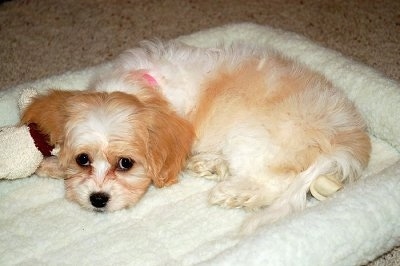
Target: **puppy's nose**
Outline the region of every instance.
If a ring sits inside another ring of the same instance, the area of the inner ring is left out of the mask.
[[[110,198],[108,194],[103,192],[95,192],[90,195],[90,201],[93,206],[97,208],[102,208],[106,206],[109,199]]]

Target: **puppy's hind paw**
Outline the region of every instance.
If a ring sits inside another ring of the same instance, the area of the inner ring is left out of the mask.
[[[229,171],[227,163],[220,155],[217,155],[201,153],[192,156],[189,159],[186,166],[186,171],[195,176],[219,181],[226,179],[229,175]]]
[[[209,198],[209,202],[212,204],[218,205],[225,208],[238,208],[242,207],[251,210],[255,210],[264,205],[265,203],[260,196],[258,187],[246,186],[244,188],[240,182],[228,181],[223,181],[215,186],[210,193]]]

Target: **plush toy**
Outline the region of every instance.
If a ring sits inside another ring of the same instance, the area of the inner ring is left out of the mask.
[[[53,149],[47,142],[47,136],[40,133],[35,124],[28,125],[24,125],[8,126],[0,128],[0,179],[14,179],[27,177],[32,175],[36,170],[45,156],[50,156]],[[23,91],[19,100],[19,106],[21,113],[30,103],[32,98],[38,94],[35,89],[27,89]]]
[[[0,128],[0,179],[14,179],[27,177],[33,174],[39,166],[44,157],[51,156],[54,148],[48,144],[48,137],[42,134],[34,123],[27,125],[19,125]],[[312,196],[321,201],[332,195],[344,186],[335,176],[329,175],[319,177],[311,183],[310,190]],[[19,100],[19,106],[21,114],[30,103],[33,97],[37,96],[37,91],[33,89],[27,89],[23,91]]]

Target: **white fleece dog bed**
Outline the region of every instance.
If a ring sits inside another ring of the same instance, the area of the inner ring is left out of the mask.
[[[400,111],[400,88],[397,83],[384,77],[373,70],[343,57],[339,53],[320,47],[299,36],[267,27],[250,24],[236,24],[204,31],[179,38],[187,43],[200,46],[211,46],[221,42],[239,39],[272,47],[306,64],[313,69],[322,72],[337,86],[343,89],[356,103],[367,120],[373,139],[373,153],[370,165],[361,181],[337,193],[335,197],[322,203],[310,202],[311,207],[305,211],[273,225],[266,226],[249,237],[234,237],[240,225],[249,214],[239,209],[228,210],[207,204],[207,195],[214,182],[184,175],[179,184],[163,189],[151,188],[140,203],[133,208],[113,213],[99,213],[89,212],[66,200],[62,181],[36,177],[0,182],[0,265],[185,265],[201,264],[208,265],[355,265],[364,263],[400,244],[400,127],[397,122]],[[76,89],[85,87],[91,76],[106,65],[104,65],[19,86],[0,92],[0,126],[15,124],[18,120],[17,99],[24,88],[32,87],[42,91],[48,88]]]

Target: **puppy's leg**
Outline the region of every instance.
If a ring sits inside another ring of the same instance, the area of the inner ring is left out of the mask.
[[[288,187],[290,178],[280,177],[282,176],[269,178],[241,177],[233,176],[229,179],[221,182],[214,187],[210,193],[209,198],[209,202],[227,208],[237,208],[242,207],[249,210],[256,210],[260,208],[271,204]]]
[[[43,159],[35,173],[39,176],[44,177],[58,178],[62,179],[65,178],[65,171],[61,169],[58,159],[56,156],[51,156]]]
[[[224,159],[221,154],[202,153],[198,153],[189,158],[187,162],[186,168],[185,170],[189,173],[195,176],[218,181],[225,180],[229,175],[229,170],[227,162]]]
[[[241,234],[249,234],[253,232],[262,225],[273,223],[286,216],[304,209],[306,205],[306,195],[309,190],[310,184],[321,175],[328,174],[338,173],[344,177],[342,178],[350,178],[349,175],[359,175],[362,168],[362,166],[358,160],[354,158],[352,154],[347,151],[338,151],[329,156],[325,155],[318,158],[315,163],[306,170],[300,173],[282,194],[266,208],[252,216],[244,223],[241,229]]]
[[[266,205],[272,201],[271,197],[272,195],[265,193],[265,189],[262,184],[254,180],[241,178],[239,179],[234,178],[233,180],[229,180],[223,181],[216,185],[211,191],[209,197],[209,202],[212,204],[219,205],[225,208],[237,208],[242,207],[253,210],[265,205]]]

